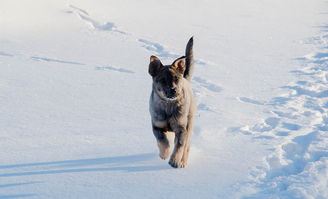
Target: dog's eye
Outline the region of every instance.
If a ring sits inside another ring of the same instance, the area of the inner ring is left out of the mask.
[[[178,82],[179,80],[179,78],[177,77],[175,77],[173,78],[174,82]]]

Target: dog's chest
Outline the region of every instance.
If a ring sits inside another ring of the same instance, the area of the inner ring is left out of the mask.
[[[164,128],[169,126],[168,122],[172,117],[176,117],[176,115],[180,112],[180,108],[173,103],[167,103],[163,101],[153,101],[155,102],[151,103],[150,110],[152,118],[154,125],[160,128]]]
[[[175,116],[179,113],[181,108],[174,103],[169,103],[161,101],[157,101],[157,103],[155,103],[153,108],[154,108],[156,120],[157,119],[161,121],[164,120],[167,120],[173,116]]]

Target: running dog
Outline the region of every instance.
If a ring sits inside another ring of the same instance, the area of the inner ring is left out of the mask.
[[[193,56],[193,37],[188,41],[185,52],[185,55],[177,59],[170,65],[163,65],[157,56],[150,56],[150,62],[148,71],[153,80],[149,106],[153,133],[156,138],[159,149],[159,156],[163,159],[167,159],[171,155],[169,162],[170,165],[175,168],[183,168],[187,165],[190,146],[190,141],[192,133],[194,112],[196,111],[195,101],[190,84],[191,75],[193,70],[194,61]],[[173,153],[171,154],[168,136],[168,132],[174,132],[175,136]]]

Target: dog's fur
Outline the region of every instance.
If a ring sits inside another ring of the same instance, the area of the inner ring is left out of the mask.
[[[163,65],[157,57],[153,56],[150,57],[149,72],[153,79],[152,91],[150,98],[150,110],[153,133],[156,137],[159,149],[159,156],[163,159],[167,159],[170,154],[170,144],[167,135],[170,131],[175,133],[175,145],[174,150],[170,158],[169,163],[173,168],[184,168],[187,164],[193,125],[193,117],[196,110],[194,97],[193,96],[191,87],[189,83],[193,69],[193,38],[191,38],[187,45],[185,55],[177,59],[170,65]]]

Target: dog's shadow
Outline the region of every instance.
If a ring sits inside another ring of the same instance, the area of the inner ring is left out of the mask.
[[[7,169],[12,169],[19,170],[19,172],[1,172],[0,177],[28,176],[35,175],[59,174],[66,173],[81,173],[94,172],[115,171],[138,172],[153,171],[171,169],[168,165],[164,164],[158,165],[145,165],[144,162],[153,160],[159,157],[152,153],[143,153],[141,154],[130,155],[124,156],[119,156],[100,158],[70,160],[47,162],[43,162],[29,163],[6,165],[0,165],[0,169],[6,170]]]

